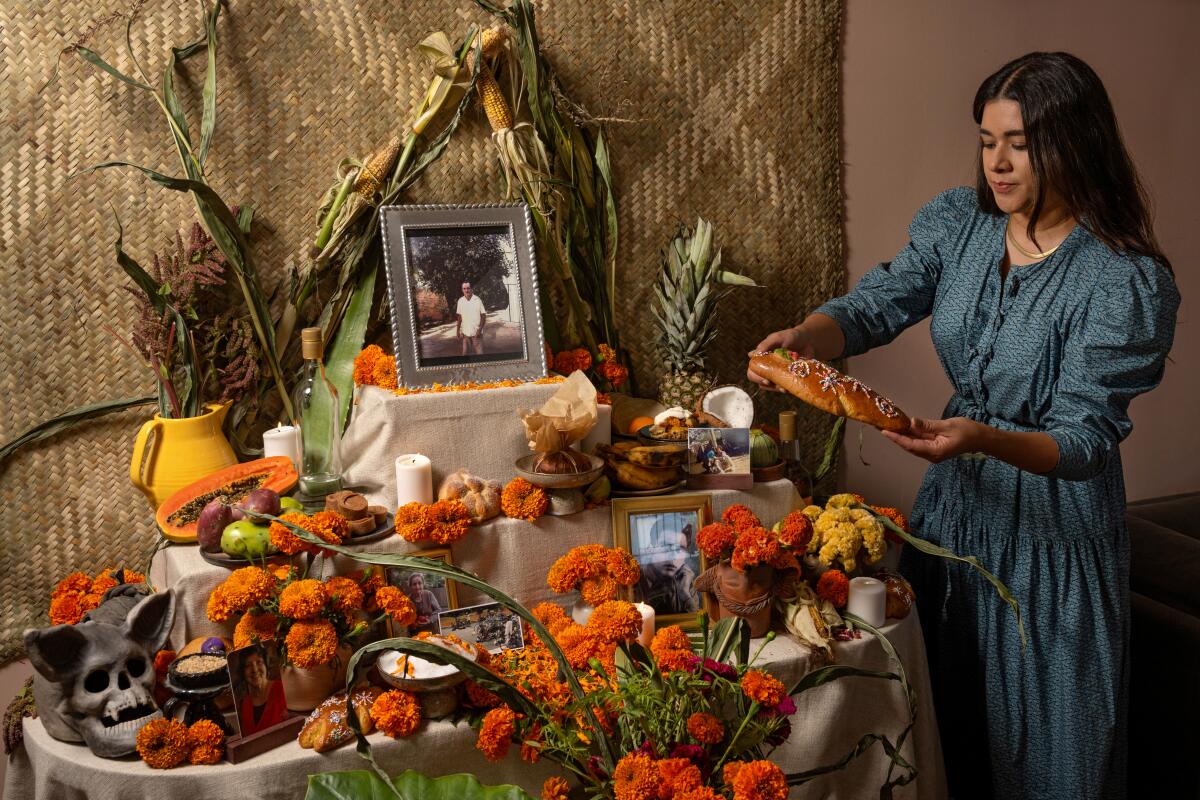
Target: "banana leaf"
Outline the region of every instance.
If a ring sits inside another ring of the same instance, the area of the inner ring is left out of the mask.
[[[909,534],[887,517],[879,514],[868,506],[856,503],[853,507],[869,511],[887,528],[922,553],[968,564],[982,575],[994,587],[1001,598],[1013,611],[1023,650],[1027,645],[1027,638],[1021,616],[1019,603],[1005,584],[996,576],[984,567],[975,556],[960,556],[947,549]]]
[[[458,774],[431,778],[410,769],[393,778],[394,792],[377,776],[365,770],[320,773],[310,776],[305,800],[390,800],[398,796],[406,800],[535,800],[519,787],[512,785],[484,786],[471,774]]]
[[[10,456],[23,447],[46,439],[68,430],[88,420],[95,419],[108,414],[121,412],[132,408],[157,403],[157,396],[147,396],[105,401],[76,408],[33,426],[0,447],[0,467],[4,464]]]

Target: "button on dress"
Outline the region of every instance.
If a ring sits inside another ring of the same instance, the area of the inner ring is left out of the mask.
[[[916,534],[958,553],[974,555],[1011,588],[1020,605],[1030,644],[1023,650],[1012,611],[985,580],[970,568],[905,549],[902,570],[913,583],[928,647],[938,719],[951,789],[960,798],[1125,798],[1129,620],[1129,543],[1124,519],[1125,495],[1119,444],[1130,432],[1129,401],[1159,384],[1171,345],[1179,296],[1169,270],[1149,258],[1115,253],[1078,224],[1052,256],[1034,265],[1015,266],[1001,279],[1006,217],[981,211],[973,187],[947,190],[920,210],[910,228],[910,243],[896,258],[869,271],[851,293],[816,309],[839,323],[849,357],[891,342],[901,331],[931,314],[931,337],[954,391],[942,418],[964,416],[1007,431],[1042,431],[1056,439],[1061,459],[1051,473],[1034,474],[976,453],[929,466],[911,517]]]

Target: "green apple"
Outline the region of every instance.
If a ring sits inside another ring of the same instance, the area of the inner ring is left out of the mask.
[[[231,523],[224,528],[221,538],[220,546],[222,551],[231,556],[252,559],[261,559],[273,549],[270,542],[269,525],[259,525],[245,519]]]
[[[299,500],[293,497],[281,497],[280,499],[281,513],[297,512],[304,513],[304,506]]]

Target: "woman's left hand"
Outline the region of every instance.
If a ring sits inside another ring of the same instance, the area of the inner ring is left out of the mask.
[[[909,430],[902,432],[882,431],[883,435],[906,451],[934,463],[938,463],[946,459],[977,450],[981,423],[964,417],[958,417],[941,420],[925,420],[913,417]]]

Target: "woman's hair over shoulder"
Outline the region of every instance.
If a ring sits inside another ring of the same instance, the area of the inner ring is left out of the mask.
[[[1032,168],[1038,180],[1039,192],[1030,222],[1030,235],[1043,208],[1047,185],[1055,187],[1081,225],[1112,250],[1151,257],[1170,270],[1171,265],[1155,238],[1148,198],[1123,141],[1108,93],[1096,72],[1080,58],[1065,52],[1032,52],[1011,61],[984,80],[973,99],[973,117],[981,123],[984,107],[993,100],[1008,99],[1019,103]],[[979,206],[985,212],[1000,215],[981,163],[977,162],[976,190]]]

